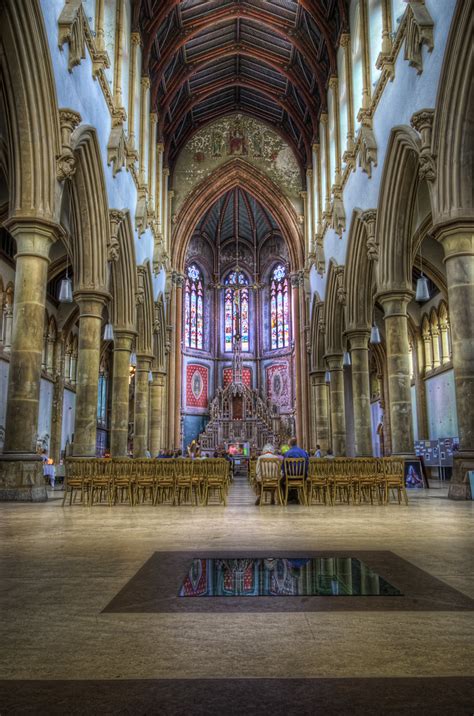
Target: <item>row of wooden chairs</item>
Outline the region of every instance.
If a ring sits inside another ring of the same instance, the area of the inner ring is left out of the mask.
[[[277,499],[282,504],[287,504],[289,490],[296,489],[300,503],[305,505],[318,504],[326,504],[333,505],[338,503],[357,504],[366,503],[384,505],[395,499],[399,503],[409,504],[405,484],[403,459],[395,457],[384,458],[310,458],[306,479],[304,478],[303,459],[286,459],[282,462],[279,458],[269,458],[261,461],[260,467],[261,479],[257,483],[256,460],[250,461],[249,478],[252,485],[260,497],[260,505],[265,504],[265,496],[270,494],[273,502]]]
[[[222,458],[193,459],[183,458],[174,459],[90,458],[67,458],[66,463],[66,472],[63,505],[69,500],[69,505],[76,503],[85,505],[104,504],[113,505],[127,503],[132,506],[138,504],[165,504],[178,505],[185,504],[206,505],[217,502],[225,505],[230,482],[229,462]]]

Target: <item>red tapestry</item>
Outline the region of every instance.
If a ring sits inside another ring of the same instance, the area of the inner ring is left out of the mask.
[[[207,408],[208,404],[208,368],[201,365],[188,364],[186,372],[186,402],[187,406],[192,407]]]
[[[251,369],[247,367],[243,367],[242,372],[242,376],[243,382],[247,387],[251,388]],[[223,388],[227,387],[232,381],[232,368],[224,368],[223,373]]]
[[[279,406],[282,411],[291,410],[291,395],[288,368],[288,364],[276,364],[268,367],[266,371],[267,395],[273,403]]]

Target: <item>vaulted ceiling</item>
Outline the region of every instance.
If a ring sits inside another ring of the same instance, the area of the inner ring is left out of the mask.
[[[318,115],[326,106],[326,93],[329,76],[336,72],[336,52],[340,35],[347,27],[347,0],[135,0],[134,23],[141,32],[143,44],[143,65],[151,79],[151,108],[159,114],[158,136],[165,144],[166,161],[172,164],[182,147],[195,131],[212,120],[233,111],[242,112],[271,124],[294,149],[302,166],[310,164],[311,144],[317,137]]]

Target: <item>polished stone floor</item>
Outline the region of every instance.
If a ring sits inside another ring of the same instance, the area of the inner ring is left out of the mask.
[[[398,713],[474,713],[467,705],[474,672],[474,613],[468,605],[458,609],[448,597],[441,607],[394,611],[377,609],[311,610],[290,607],[282,611],[205,610],[201,612],[142,611],[103,611],[155,554],[180,552],[202,556],[216,552],[281,554],[318,552],[389,552],[452,589],[447,592],[474,599],[474,502],[448,502],[443,486],[410,494],[410,506],[254,507],[254,497],[245,483],[234,484],[227,507],[62,507],[58,490],[46,504],[0,504],[1,625],[0,630],[0,713],[264,713]],[[226,684],[240,683],[248,701],[234,709],[220,701],[206,709],[200,697],[181,707],[179,694],[191,694],[202,685],[218,690]],[[302,698],[279,702],[282,710],[264,701],[252,711],[252,688],[263,696],[276,693],[291,678]],[[386,684],[387,705],[373,711],[357,699],[363,694],[383,694]],[[149,701],[125,705],[124,695],[149,692]],[[101,694],[102,701],[82,707],[84,695]],[[67,697],[73,681],[77,688],[74,709]],[[312,687],[320,697],[319,710],[312,711]],[[345,684],[344,698],[333,690]]]

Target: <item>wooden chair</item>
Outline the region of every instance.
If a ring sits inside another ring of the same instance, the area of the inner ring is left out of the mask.
[[[331,459],[332,465],[332,474],[330,479],[332,490],[332,501],[334,505],[336,502],[350,504],[353,500],[353,492],[354,470],[355,466],[354,461],[349,458],[335,458]]]
[[[176,504],[176,487],[175,460],[170,458],[161,458],[156,460],[155,473],[156,485],[155,502],[161,504],[167,503],[174,505]]]
[[[408,505],[408,495],[406,491],[404,469],[405,466],[403,458],[393,457],[387,457],[382,459],[383,469],[383,486],[384,504],[388,504],[390,500],[390,495],[395,494],[400,505],[403,498],[406,505]]]
[[[187,458],[179,458],[175,460],[176,482],[177,503],[180,505],[183,498],[193,504],[193,466],[194,460]]]
[[[156,469],[156,460],[149,458],[143,458],[135,461],[135,500],[136,504],[144,504],[148,501],[151,505],[155,505],[156,489],[155,471]]]
[[[114,505],[118,502],[122,504],[127,501],[130,506],[134,506],[134,460],[125,457],[121,458],[112,458],[112,501]]]
[[[382,504],[383,499],[380,490],[380,476],[378,460],[375,458],[365,457],[367,458],[358,458],[354,460],[356,478],[354,478],[353,485],[355,485],[354,494],[354,500],[359,504],[362,502],[369,502],[373,506],[375,499],[378,504]]]
[[[65,462],[65,470],[64,493],[62,504],[64,506],[69,494],[69,505],[75,504],[78,493],[80,497],[79,503],[83,505],[87,505],[89,500],[89,493],[90,479],[92,472],[91,458],[67,458]]]
[[[211,497],[217,496],[219,504],[226,505],[226,495],[228,487],[229,464],[227,460],[223,458],[216,458],[214,459],[207,459],[202,461],[205,465],[205,475],[203,485],[203,493],[202,500],[203,504],[207,506]]]
[[[308,475],[308,488],[307,492],[308,498],[308,504],[313,504],[314,500],[319,504],[332,504],[329,477],[332,460],[326,460],[323,458],[311,458],[309,462]]]
[[[265,503],[265,495],[269,492],[273,501],[276,495],[280,504],[283,504],[283,498],[281,489],[282,473],[282,460],[276,458],[262,458],[258,464],[259,478],[257,482],[260,488],[260,507]]]
[[[255,488],[256,478],[256,470],[257,460],[255,459],[250,459],[249,462],[249,466],[248,477],[250,485],[253,489]]]
[[[288,494],[290,489],[297,489],[300,503],[307,505],[307,494],[306,485],[305,466],[306,460],[303,458],[284,458],[283,463],[285,488],[284,503],[286,506],[288,502]]]
[[[90,503],[91,507],[95,504],[103,504],[112,505],[112,463],[111,459],[97,458],[92,460],[92,473],[90,485]]]
[[[192,484],[193,497],[197,505],[203,503],[205,484],[208,465],[215,461],[211,458],[206,458],[204,459],[196,459],[193,461]]]

